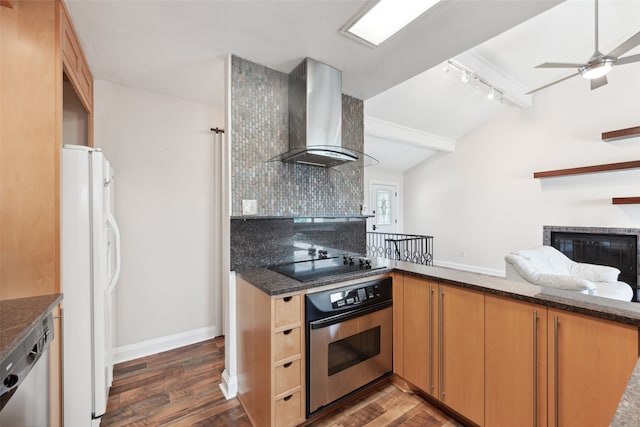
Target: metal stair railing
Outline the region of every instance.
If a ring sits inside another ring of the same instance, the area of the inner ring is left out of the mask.
[[[367,256],[372,257],[379,257],[426,265],[433,265],[433,236],[391,233],[373,232],[367,232]]]

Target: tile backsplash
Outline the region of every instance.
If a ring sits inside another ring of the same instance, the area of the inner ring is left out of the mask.
[[[331,257],[346,253],[366,255],[366,218],[282,218],[238,219],[231,219],[231,252],[231,270],[241,270],[265,267],[285,263],[309,259],[308,248],[327,249]]]
[[[268,160],[289,150],[288,88],[288,75],[233,55],[231,71],[231,170],[232,216],[242,216],[242,199],[257,200],[258,216],[338,216],[359,215],[364,196],[363,160],[343,165],[333,169],[286,163]],[[364,152],[364,134],[363,101],[343,94],[342,99],[342,131],[343,147]]]

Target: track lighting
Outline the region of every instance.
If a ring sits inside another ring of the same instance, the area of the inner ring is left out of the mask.
[[[504,93],[470,70],[453,60],[448,60],[443,69],[443,73],[449,73],[451,69],[460,73],[460,79],[462,83],[467,84],[472,77],[475,90],[484,94],[486,94],[487,98],[491,100],[497,99],[501,103],[505,103]]]

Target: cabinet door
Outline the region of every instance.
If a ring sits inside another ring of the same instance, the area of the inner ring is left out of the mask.
[[[439,302],[440,386],[439,394],[442,401],[451,408],[479,425],[483,425],[484,421],[484,294],[457,287],[440,285]]]
[[[393,370],[395,374],[403,378],[404,378],[404,275],[401,273],[394,273],[393,276]]]
[[[546,308],[522,302],[485,294],[485,426],[546,426],[546,362],[547,358],[546,345]]]
[[[81,49],[80,44],[63,2],[60,2],[60,20],[62,60],[66,74],[77,93],[81,102],[88,113],[92,113],[93,91],[93,79],[88,66]]]
[[[434,370],[434,353],[437,353],[434,338],[433,321],[434,315],[434,300],[438,287],[437,283],[406,276],[404,286],[404,378],[408,381],[422,390],[437,397],[437,370]]]
[[[549,356],[549,425],[554,426],[600,426],[609,425],[638,358],[638,328],[631,326],[557,310],[548,309],[549,332],[548,336]]]

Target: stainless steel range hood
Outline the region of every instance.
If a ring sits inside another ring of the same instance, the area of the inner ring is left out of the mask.
[[[305,164],[314,166],[333,167],[344,163],[358,161],[358,153],[342,147],[342,71],[307,57],[303,62],[296,67],[289,75],[289,151],[279,156],[280,161]]]

